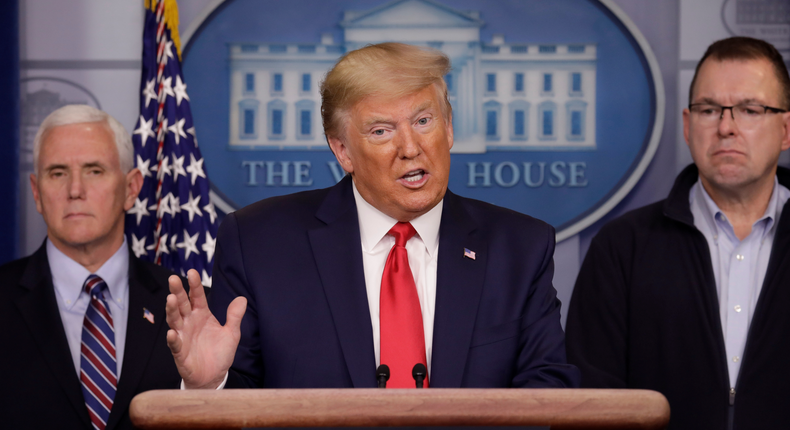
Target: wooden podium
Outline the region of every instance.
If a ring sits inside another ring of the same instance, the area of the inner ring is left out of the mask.
[[[130,407],[131,421],[142,429],[221,429],[251,427],[338,427],[473,426],[549,426],[553,429],[664,429],[669,422],[669,405],[664,396],[654,391],[639,390],[542,389],[325,389],[261,389],[257,390],[163,390],[146,392],[134,397]]]

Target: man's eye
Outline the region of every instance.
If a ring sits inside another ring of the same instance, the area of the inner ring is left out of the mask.
[[[384,134],[384,130],[382,129],[378,129],[373,131],[373,134],[377,136],[382,136]]]
[[[742,114],[752,116],[761,114],[762,108],[759,106],[745,105],[745,106],[738,107]]]
[[[420,125],[424,125],[428,124],[429,120],[429,118],[421,118],[418,120],[418,124]]]

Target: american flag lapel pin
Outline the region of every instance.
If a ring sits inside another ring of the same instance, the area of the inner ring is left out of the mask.
[[[476,253],[467,248],[464,248],[464,257],[474,260],[476,259]]]
[[[143,318],[145,319],[152,324],[154,324],[154,317],[153,313],[148,310],[145,307],[143,310]]]

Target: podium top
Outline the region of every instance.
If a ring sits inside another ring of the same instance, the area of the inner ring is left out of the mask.
[[[663,429],[669,423],[669,404],[662,394],[647,390],[569,389],[350,389],[260,389],[256,390],[161,390],[145,392],[135,397],[131,403],[130,414],[133,424],[144,429],[195,428],[200,429],[258,427],[329,427],[422,426],[549,426],[553,429],[588,428],[593,429]]]

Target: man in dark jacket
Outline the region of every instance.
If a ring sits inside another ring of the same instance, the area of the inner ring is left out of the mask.
[[[790,171],[777,167],[780,152],[790,146],[790,78],[781,56],[771,45],[755,39],[736,37],[713,43],[699,63],[690,90],[689,107],[683,111],[684,135],[695,163],[680,173],[667,199],[629,213],[605,226],[592,242],[578,278],[570,306],[567,328],[569,361],[581,368],[583,387],[653,389],[662,393],[670,400],[672,429],[731,429],[790,428],[790,340],[790,316],[790,211],[784,206],[790,196]]]

